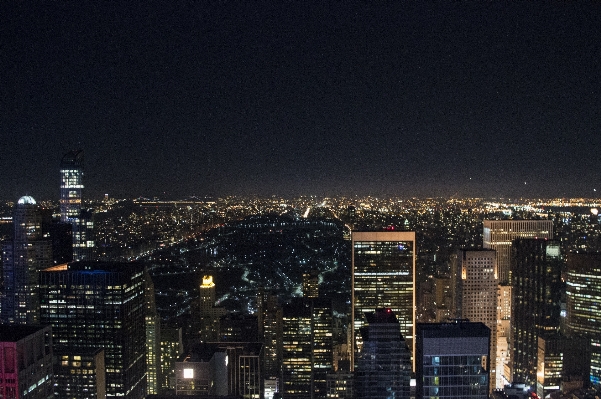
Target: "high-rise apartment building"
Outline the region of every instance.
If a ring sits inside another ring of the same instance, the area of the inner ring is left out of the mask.
[[[52,248],[51,241],[42,237],[42,218],[36,201],[31,196],[23,196],[18,201],[14,209],[13,219],[14,231],[14,240],[3,243],[2,250],[2,270],[4,287],[1,294],[1,321],[5,323],[26,324],[39,324],[39,316],[38,272],[52,265]]]
[[[538,337],[553,333],[559,330],[561,306],[560,308],[562,286],[561,279],[561,269],[560,246],[559,242],[543,239],[515,239],[512,246],[512,309],[510,346],[513,381],[523,382],[532,386],[536,386],[537,369]]]
[[[567,305],[566,303],[567,334],[574,337],[582,337],[590,339],[591,349],[590,382],[596,385],[601,384],[601,268],[601,254],[596,253],[586,254],[570,253],[567,258],[566,289]]]
[[[553,222],[550,220],[483,220],[483,248],[489,249],[493,249],[497,251],[497,277],[500,284],[510,283],[511,246],[514,239],[521,238],[532,238],[553,239]]]
[[[88,260],[94,260],[94,255],[93,224],[91,211],[82,208],[83,190],[83,166],[84,156],[83,149],[69,152],[63,156],[60,166],[61,183],[60,190],[60,202],[61,222],[71,224],[72,228],[73,250],[73,261]]]
[[[50,326],[16,325],[0,325],[0,397],[7,399],[25,398],[30,399],[47,399],[53,397],[53,376],[52,361],[53,357],[52,346],[52,335]]]
[[[418,323],[416,329],[416,399],[429,398],[452,399],[458,398],[467,399],[489,399],[489,367],[490,329],[482,323],[460,322],[451,323]]]
[[[490,379],[492,383],[496,383],[496,342],[497,320],[497,290],[498,284],[495,272],[496,268],[496,251],[488,249],[474,250],[462,249],[457,252],[454,273],[458,273],[456,295],[460,295],[460,312],[457,316],[462,319],[466,319],[472,322],[480,322],[486,325],[491,331],[490,366]]]
[[[365,314],[374,312],[379,308],[390,308],[396,316],[399,323],[400,333],[407,341],[409,348],[413,348],[413,328],[415,321],[415,265],[416,255],[415,232],[381,231],[383,232],[352,232],[352,306],[351,310],[353,326],[351,330],[352,356],[361,351],[362,347],[362,341],[359,331],[366,323]],[[351,367],[355,366],[355,361],[351,360]]]
[[[399,330],[398,321],[391,309],[378,309],[374,312],[370,312],[365,315],[368,323],[361,329],[363,344],[363,350],[358,356],[355,372],[355,388],[354,392],[357,399],[410,398],[410,384],[412,367],[409,349]]]
[[[171,390],[175,390],[175,363],[183,353],[183,346],[182,327],[173,327],[162,325],[161,330],[160,357],[161,367],[160,378],[161,376],[160,387],[160,391]]]
[[[145,397],[146,385],[146,348],[144,267],[134,263],[102,263],[74,262],[69,264],[53,266],[40,272],[40,283],[41,323],[52,326],[55,357],[60,359],[64,356],[89,356],[93,350],[104,348],[106,372],[106,398],[140,399]],[[81,391],[89,383],[82,379],[69,388],[75,392]],[[67,387],[56,386],[56,392],[60,392]]]

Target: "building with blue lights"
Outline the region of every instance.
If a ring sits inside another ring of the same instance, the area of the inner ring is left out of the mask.
[[[104,263],[74,262],[69,264],[53,266],[40,272],[40,302],[41,322],[53,327],[54,352],[57,359],[72,359],[76,356],[87,357],[99,349],[104,349],[104,363],[106,370],[106,398],[122,397],[128,399],[143,399],[146,392],[146,361],[145,296],[144,269],[141,265],[133,263]],[[92,393],[83,393],[83,387],[90,387],[88,374],[81,374],[79,379],[63,378],[58,374],[63,370],[71,370],[56,368],[57,382],[68,381],[69,386],[55,385],[56,397],[63,397],[82,398]]]
[[[72,224],[73,250],[73,261],[94,260],[94,248],[92,212],[82,207],[83,193],[83,168],[84,156],[83,149],[69,152],[63,156],[60,166],[61,183],[60,190],[60,204],[61,222]]]

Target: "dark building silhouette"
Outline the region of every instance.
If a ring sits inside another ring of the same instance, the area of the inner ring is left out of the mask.
[[[405,340],[399,330],[399,323],[391,309],[382,308],[372,312],[367,312],[365,316],[368,324],[361,329],[363,341],[363,350],[358,356],[357,366],[355,370],[355,399],[365,399],[410,398],[411,355]]]
[[[512,289],[511,334],[510,339],[513,382],[522,382],[532,386],[536,386],[537,372],[538,337],[545,334],[550,334],[559,330],[561,309],[560,305],[562,288],[561,273],[560,244],[555,241],[544,239],[519,239],[513,240],[512,251],[511,274]]]

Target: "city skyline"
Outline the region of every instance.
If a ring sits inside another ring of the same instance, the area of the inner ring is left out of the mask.
[[[229,2],[135,5],[55,3],[51,5],[2,4],[0,12],[3,17],[0,64],[5,81],[0,93],[2,146],[0,193],[9,200],[28,194],[36,198],[58,198],[58,167],[62,154],[72,150],[85,149],[86,199],[100,199],[106,192],[115,197],[213,195],[339,195],[460,196],[513,197],[596,196],[601,187],[600,165],[592,150],[601,144],[601,137],[595,129],[601,120],[599,48],[601,5],[596,3],[408,3],[252,3]]]

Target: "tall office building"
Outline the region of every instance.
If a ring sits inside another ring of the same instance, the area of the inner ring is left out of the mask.
[[[365,315],[368,324],[361,329],[363,341],[363,350],[358,356],[357,366],[355,372],[355,398],[362,399],[410,398],[410,382],[412,368],[409,349],[404,339],[400,333],[397,319],[391,309],[378,309],[374,312],[370,312]]]
[[[282,346],[283,328],[283,310],[279,303],[277,295],[267,292],[260,287],[257,298],[257,312],[258,320],[259,340],[264,344],[263,355],[263,361],[265,384],[271,384],[275,381],[277,392],[281,392],[282,366],[282,354],[283,350]]]
[[[579,337],[568,338],[558,333],[554,332],[550,334],[544,334],[538,337],[537,372],[537,382],[536,387],[537,395],[541,398],[547,398],[551,393],[559,391],[564,382],[579,381],[581,386],[586,386],[586,380],[588,380],[590,367],[590,344],[588,339]]]
[[[63,156],[60,166],[61,183],[60,190],[60,202],[61,222],[71,224],[72,228],[73,248],[73,260],[77,261],[94,259],[94,249],[92,213],[82,207],[83,191],[83,166],[84,156],[83,149],[69,152]]]
[[[303,274],[302,287],[303,297],[310,298],[317,298],[319,295],[319,274],[317,270],[312,270]]]
[[[495,273],[496,265],[496,251],[488,249],[476,250],[461,249],[457,253],[457,269],[455,273],[459,274],[457,280],[459,284],[456,294],[460,296],[461,312],[458,316],[463,319],[467,319],[472,322],[480,322],[486,325],[491,331],[490,347],[490,377],[491,385],[496,384],[496,342],[497,320],[497,290],[498,284]]]
[[[561,270],[560,247],[559,242],[542,239],[515,239],[512,248],[512,308],[510,344],[513,381],[522,382],[532,386],[536,386],[537,370],[538,337],[550,334],[559,330],[560,317],[561,285]]]
[[[513,240],[520,238],[534,238],[553,239],[553,222],[549,220],[483,220],[483,249],[494,249],[497,253],[497,264],[495,272],[499,285],[497,307],[499,311],[497,317],[496,348],[496,363],[494,367],[496,374],[496,381],[491,381],[497,388],[501,388],[507,383],[512,381],[510,365],[511,357],[509,346],[510,335],[508,332],[511,315],[511,249]]]
[[[511,335],[510,328],[511,302],[512,288],[508,285],[499,285],[497,293],[498,297],[497,304],[498,304],[497,315],[497,340],[496,363],[496,388],[499,389],[512,382],[510,364],[509,340]]]
[[[374,312],[379,308],[390,308],[397,318],[401,334],[407,341],[409,348],[413,348],[413,328],[415,321],[415,265],[416,255],[415,232],[384,231],[386,232],[352,232],[352,313],[353,327],[351,331],[352,355],[351,368],[355,365],[354,357],[356,353],[361,351],[362,341],[358,330],[366,324],[365,314]]]
[[[521,238],[532,238],[553,239],[553,222],[550,220],[483,220],[483,248],[489,249],[493,249],[497,251],[497,277],[500,284],[510,283],[511,246],[514,239]]]
[[[13,219],[14,231],[14,240],[3,243],[2,252],[3,278],[4,288],[1,294],[1,321],[5,323],[26,324],[39,324],[39,316],[38,272],[52,265],[52,248],[51,241],[42,237],[42,218],[35,200],[29,196],[23,196],[18,201],[14,209]]]
[[[52,361],[53,357],[52,346],[52,335],[50,326],[15,325],[0,325],[0,397],[7,399],[25,398],[30,399],[47,399],[53,397],[53,378]]]
[[[489,399],[489,367],[490,329],[482,323],[460,322],[453,323],[419,323],[416,328],[416,399],[427,398],[453,399],[457,398],[468,399]]]
[[[201,341],[206,342],[214,342],[219,340],[219,324],[220,318],[226,314],[226,308],[215,306],[216,299],[215,288],[215,284],[212,276],[204,275],[200,287],[200,330],[199,332]]]
[[[566,314],[567,318],[566,326],[568,335],[576,337],[582,337],[590,339],[591,349],[590,382],[596,385],[601,384],[601,261],[601,254],[584,254],[570,253],[567,258],[566,288],[567,304]]]
[[[183,353],[183,346],[182,327],[173,327],[162,325],[161,330],[160,359],[161,367],[160,378],[161,376],[160,387],[160,391],[175,390],[175,363]]]
[[[298,300],[283,306],[282,367],[283,396],[286,398],[292,398],[304,399],[312,397],[312,345],[311,308],[309,303],[299,298]]]
[[[53,266],[40,272],[40,285],[41,323],[52,326],[55,356],[60,359],[64,356],[88,356],[96,349],[104,348],[106,372],[106,398],[140,399],[145,397],[146,385],[146,348],[144,267],[134,263],[102,263],[74,262],[69,264]],[[82,390],[89,383],[82,379],[72,387],[55,386],[58,398],[68,388],[75,392]]]
[[[160,327],[160,317],[157,311],[156,306],[154,285],[150,275],[146,269],[145,274],[145,294],[146,310],[145,314],[146,336],[146,356],[147,378],[147,394],[158,394],[160,390],[161,376],[160,377],[161,367],[161,345],[160,338],[161,334]]]

